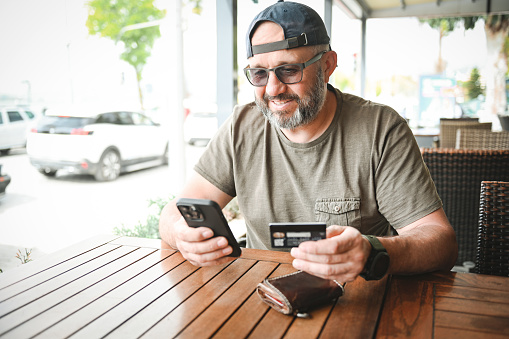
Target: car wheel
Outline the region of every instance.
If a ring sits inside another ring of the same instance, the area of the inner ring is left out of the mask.
[[[56,176],[56,174],[57,170],[45,169],[40,169],[39,172],[44,175],[48,177],[52,177]]]
[[[105,151],[101,157],[98,166],[97,170],[95,174],[95,179],[98,181],[112,181],[118,178],[120,174],[121,165],[120,164],[120,157],[117,151],[109,149]]]
[[[162,162],[165,166],[166,165],[169,163],[169,145],[167,144],[165,148],[165,150],[162,156]]]

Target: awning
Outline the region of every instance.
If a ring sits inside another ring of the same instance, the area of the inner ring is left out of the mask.
[[[350,16],[358,19],[365,18],[383,18],[406,17],[441,17],[464,16],[499,14],[509,14],[509,0],[334,0],[334,3],[345,10]]]

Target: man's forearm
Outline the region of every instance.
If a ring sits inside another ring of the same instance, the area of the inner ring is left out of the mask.
[[[423,224],[406,232],[400,232],[400,236],[380,238],[380,240],[388,252],[391,259],[389,273],[394,274],[405,274],[422,273],[440,270],[450,270],[456,262],[458,252],[455,233],[451,227],[446,227],[439,225]]]
[[[175,201],[170,201],[163,209],[160,214],[159,227],[159,233],[162,240],[169,244],[172,248],[177,249],[173,227],[176,221],[180,220],[180,215],[176,206]]]

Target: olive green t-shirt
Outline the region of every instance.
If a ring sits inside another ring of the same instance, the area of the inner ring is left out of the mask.
[[[338,104],[333,121],[326,131],[317,139],[308,143],[295,143],[288,140],[280,130],[271,125],[253,103],[236,107],[233,113],[221,127],[196,165],[195,170],[219,189],[231,196],[236,196],[247,226],[247,246],[251,248],[271,249],[268,223],[276,222],[300,222],[321,221],[329,225],[346,225],[356,227],[362,234],[386,235],[419,219],[440,208],[442,204],[413,135],[405,120],[389,107],[341,92],[328,85],[328,89],[335,92]]]

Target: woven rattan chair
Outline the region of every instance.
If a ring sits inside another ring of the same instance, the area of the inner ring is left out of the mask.
[[[440,119],[440,148],[455,148],[456,144],[456,135],[458,129],[476,129],[491,130],[492,126],[492,122],[481,123],[474,119]]]
[[[458,129],[473,129],[492,130],[492,122],[481,123],[475,120],[469,119],[440,119],[440,148],[455,148],[456,144],[456,137]]]
[[[509,132],[493,132],[489,130],[472,129],[464,128],[460,128],[457,130],[456,143],[456,149],[480,149],[505,150],[509,149]]]
[[[457,265],[461,265],[466,261],[475,261],[477,242],[477,233],[479,214],[479,201],[481,181],[509,181],[509,150],[463,150],[432,148],[421,148],[423,158],[428,168],[443,203],[444,210],[451,224],[455,230],[459,247],[459,253]]]
[[[509,277],[509,182],[493,181],[483,181],[481,187],[478,238],[477,246],[476,267],[477,273],[504,276]]]

